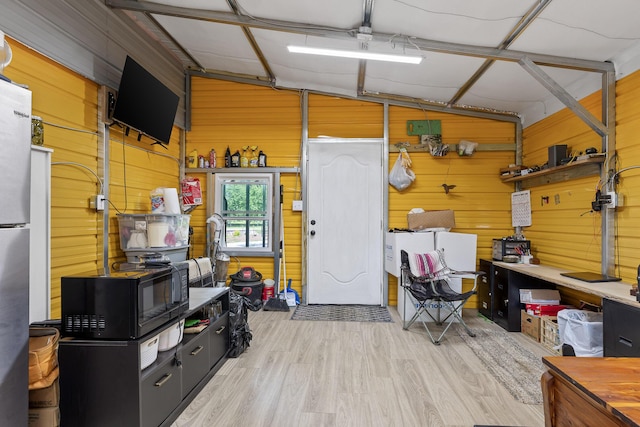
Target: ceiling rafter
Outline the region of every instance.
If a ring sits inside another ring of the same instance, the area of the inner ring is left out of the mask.
[[[532,6],[518,23],[503,40],[498,47],[499,49],[503,50],[508,48],[541,13],[546,7],[550,4],[551,0],[542,0]],[[456,104],[487,71],[495,61],[494,59],[487,59],[479,68],[461,87],[455,95],[449,100],[448,105]]]
[[[105,0],[106,5],[112,8],[171,16],[247,27],[341,40],[353,40],[357,38],[358,29],[346,29],[308,25],[290,21],[257,19],[243,15],[235,15],[235,13],[176,7],[132,0]],[[426,51],[506,61],[517,62],[526,57],[538,65],[564,68],[583,71],[603,73],[613,70],[613,63],[517,51],[433,40],[403,35],[371,32],[371,40],[377,42],[386,42],[393,41],[395,45],[410,49],[417,49]]]
[[[360,48],[363,50],[368,50],[368,41],[371,30],[371,19],[373,11],[373,0],[363,0],[363,20],[357,36],[360,40]],[[359,94],[363,93],[364,89],[366,72],[366,68],[367,60],[360,60],[359,62],[357,88],[357,93]]]
[[[201,69],[207,76],[222,76],[228,80],[238,79],[249,82],[268,81],[269,86],[276,87],[276,78],[250,29],[257,29],[316,37],[339,41],[359,41],[360,48],[366,50],[370,42],[392,44],[398,48],[484,59],[483,63],[448,102],[414,98],[410,96],[367,91],[365,85],[367,62],[363,60],[359,62],[356,93],[359,98],[379,101],[389,100],[430,110],[466,114],[473,113],[511,120],[514,116],[523,119],[518,113],[482,107],[458,104],[464,95],[496,61],[503,61],[517,63],[554,96],[567,106],[601,136],[607,132],[603,122],[585,113],[562,86],[553,80],[550,75],[542,70],[543,66],[601,74],[604,93],[608,81],[607,77],[616,71],[613,63],[507,49],[541,13],[552,0],[538,0],[519,20],[509,33],[496,48],[428,39],[401,34],[390,34],[373,31],[371,27],[374,0],[363,0],[362,25],[358,28],[341,28],[313,25],[283,20],[258,18],[250,15],[241,9],[235,0],[226,0],[233,12],[194,9],[132,0],[104,0],[107,6],[133,13],[140,13],[149,18],[159,15],[237,26],[242,28],[255,54],[259,58],[267,77],[239,75],[231,72]],[[192,65],[186,64],[184,68],[193,69]],[[177,43],[170,38],[166,43]]]
[[[259,60],[268,78],[271,82],[275,82],[276,78],[267,60],[258,44],[255,39],[252,33],[250,28],[246,26],[241,26],[243,32],[249,44],[253,50],[255,54]],[[227,3],[237,16],[241,16],[241,12],[236,0],[227,0]]]

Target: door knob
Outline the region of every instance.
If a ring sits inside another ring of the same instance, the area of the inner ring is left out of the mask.
[[[315,230],[311,230],[310,233],[313,237],[316,233]]]
[[[315,225],[316,223],[316,221],[315,220],[311,220],[310,224],[311,222],[311,225]]]

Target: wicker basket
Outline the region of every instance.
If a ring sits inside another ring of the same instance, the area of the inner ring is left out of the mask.
[[[542,317],[541,322],[541,342],[543,346],[557,354],[562,355],[561,348],[554,348],[560,346],[560,341],[558,323],[556,317]]]
[[[43,328],[31,327],[29,330],[29,390],[49,387],[59,375],[57,355],[58,345],[60,334],[57,328]]]

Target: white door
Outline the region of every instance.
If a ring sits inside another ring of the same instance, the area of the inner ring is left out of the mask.
[[[379,139],[314,139],[309,141],[307,197],[307,303],[312,304],[353,304],[382,305],[383,237],[382,222],[383,188],[382,177],[383,141]]]

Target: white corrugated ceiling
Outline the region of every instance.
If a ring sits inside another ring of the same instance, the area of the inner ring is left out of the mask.
[[[133,20],[161,41],[185,68],[207,73],[263,82],[277,87],[314,90],[351,96],[392,98],[448,108],[468,108],[520,116],[525,126],[541,119],[568,104],[531,75],[540,73],[572,98],[578,99],[602,87],[602,74],[610,62],[614,64],[616,75],[621,76],[637,69],[640,62],[640,28],[637,24],[640,2],[635,0],[482,0],[325,0],[321,2],[308,0],[105,0],[109,7],[126,10]],[[289,53],[286,47],[291,44],[343,49],[366,49],[377,52],[420,55],[424,58],[420,66],[311,56]],[[523,57],[531,60],[528,67],[518,62]]]

